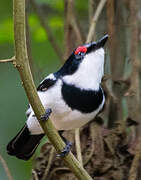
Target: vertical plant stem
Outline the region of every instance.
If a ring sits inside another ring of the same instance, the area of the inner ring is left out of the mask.
[[[123,117],[122,102],[122,93],[121,85],[120,85],[113,80],[118,79],[123,79],[124,70],[126,57],[126,51],[125,47],[127,47],[125,43],[126,41],[125,42],[126,35],[125,28],[121,29],[121,23],[123,27],[124,24],[125,26],[126,20],[124,14],[124,4],[122,0],[117,1],[119,2],[112,0],[108,0],[107,3],[107,19],[108,33],[110,36],[111,37],[108,42],[109,48],[110,61],[111,65],[112,80],[112,89],[113,93],[116,98],[117,99],[112,98],[110,99],[109,110],[109,118],[108,125],[109,127],[113,127],[115,122],[120,121],[122,121]],[[115,8],[116,6],[116,10]]]
[[[76,148],[77,158],[83,167],[83,162],[81,150],[80,137],[80,131],[78,127],[76,130],[75,128],[75,138]]]
[[[87,43],[91,41],[95,33],[96,24],[100,15],[103,8],[106,2],[106,0],[100,0],[100,1],[97,8],[95,13],[92,19],[92,22],[91,22],[88,34],[86,42],[87,42]]]
[[[140,90],[139,73],[139,68],[138,49],[138,29],[137,14],[138,10],[137,3],[139,1],[131,0],[129,2],[129,7],[130,13],[129,11],[130,17],[129,15],[130,23],[130,33],[131,35],[130,50],[131,64],[132,68],[130,76],[130,86],[128,90],[125,95],[126,95],[127,99],[128,111],[128,115],[131,119],[135,120],[140,123],[139,124],[137,128],[137,136],[138,138],[141,134],[140,127],[141,129],[140,120],[140,114],[141,116],[140,109]]]

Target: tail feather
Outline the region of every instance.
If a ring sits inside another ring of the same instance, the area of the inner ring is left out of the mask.
[[[27,160],[32,156],[39,144],[41,139],[43,138],[44,134],[34,135],[30,134],[30,133],[28,129],[26,124],[15,137],[11,140],[7,146],[7,151],[9,155],[15,156],[20,159]]]

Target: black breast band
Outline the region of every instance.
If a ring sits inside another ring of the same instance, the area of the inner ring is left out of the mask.
[[[64,100],[69,107],[73,110],[79,110],[81,112],[86,113],[90,113],[96,110],[101,104],[103,100],[103,92],[101,88],[101,86],[98,91],[88,90],[83,90],[74,86],[75,85],[69,85],[63,82],[62,89],[62,95]]]

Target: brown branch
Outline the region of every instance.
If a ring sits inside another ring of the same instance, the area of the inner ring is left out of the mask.
[[[74,1],[75,0],[65,0],[65,2],[64,7],[65,5],[64,12],[65,20],[64,33],[65,31],[64,37],[65,51],[64,56],[64,60],[66,60],[74,48],[83,43],[83,38],[82,33],[78,24],[76,20],[75,12]]]
[[[46,180],[50,169],[51,167],[54,154],[55,150],[54,151],[54,147],[52,147],[49,157],[47,166],[44,173],[42,180]]]
[[[92,122],[90,128],[91,136],[94,142],[94,152],[96,157],[99,157],[100,160],[103,160],[104,156],[104,147],[101,131],[101,126],[96,123],[97,122]]]
[[[138,29],[137,14],[138,10],[137,5],[137,1],[131,0],[129,2],[130,12],[129,19],[131,24],[130,28],[131,32],[130,40],[131,39],[130,51],[131,63],[132,68],[130,76],[130,86],[125,95],[126,95],[127,102],[128,108],[128,116],[138,122],[140,122],[140,94],[139,77],[138,64],[139,66],[138,59]],[[141,126],[140,124],[137,128],[137,136],[139,137],[141,134],[140,130]]]
[[[113,78],[115,64],[114,61],[115,60],[114,56],[115,58],[116,41],[116,34],[115,30],[116,32],[115,21],[115,8],[114,10],[115,5],[115,1],[113,0],[107,0],[107,12],[106,10],[107,14],[107,21],[108,33],[111,38],[107,41],[109,41],[109,48],[110,58],[110,62],[112,74],[112,80]],[[118,119],[117,118],[117,107],[118,103],[116,102],[119,102],[114,100],[116,97],[114,92],[112,88],[110,88],[110,96],[111,94],[113,95],[109,97],[115,97],[115,98],[110,98],[109,108],[109,112],[108,127],[112,127],[114,123],[113,124],[113,113],[114,115],[114,120]],[[110,115],[111,113],[112,115]]]
[[[32,173],[35,179],[35,180],[39,180],[38,177],[37,172],[36,171],[32,169]]]
[[[53,169],[53,170],[50,174],[48,178],[48,180],[51,180],[53,175],[56,171],[68,171],[70,170],[66,167],[59,167],[61,168],[57,168]]]
[[[136,180],[137,178],[137,172],[140,171],[139,166],[140,166],[141,156],[141,139],[138,144],[137,144],[135,156],[132,163],[129,173],[129,177],[128,180]]]
[[[126,36],[125,32],[125,28],[124,27],[121,31],[121,23],[125,25],[126,21],[124,14],[124,10],[123,1],[121,0],[117,1],[119,2],[112,0],[107,0],[107,21],[108,33],[110,37],[109,41],[108,42],[110,58],[110,64],[112,75],[112,80],[119,79],[123,79],[126,56],[126,52],[125,47],[127,47],[125,38]],[[109,114],[108,127],[110,127],[110,128],[114,126],[114,122],[121,121],[119,120],[123,119],[122,99],[123,96],[122,91],[122,86],[112,81],[112,91],[117,100],[118,101],[113,101],[113,99],[110,100],[109,107]]]
[[[72,26],[70,24],[70,17],[72,14],[72,10],[74,7],[74,2],[71,0],[65,0],[64,3],[64,45],[65,49],[64,56],[64,60],[66,60],[74,47],[75,47],[75,41],[73,40],[74,38],[74,34],[72,28]]]
[[[109,44],[110,55],[111,66],[112,71],[114,71],[115,63],[114,64],[115,58],[114,60],[115,55],[115,51],[114,51],[116,48],[116,39],[117,41],[116,32],[115,17],[115,4],[114,0],[107,0],[107,19],[108,19],[107,23],[108,29],[108,33],[111,38],[108,40],[109,42],[108,46]]]
[[[5,171],[8,178],[8,180],[13,180],[13,178],[10,171],[6,162],[0,154],[0,161]]]
[[[86,42],[88,43],[88,42],[92,41],[93,35],[94,37],[97,22],[101,13],[106,2],[106,0],[100,0],[100,1],[96,10],[95,14],[93,16],[92,21],[90,25],[88,34]]]
[[[79,45],[83,43],[83,39],[81,31],[76,19],[76,16],[74,4],[74,0],[68,0],[67,7],[67,20],[70,26],[71,26],[77,42],[76,46],[77,44]]]
[[[123,84],[127,86],[131,85],[130,84],[130,82],[129,78],[124,79],[126,78],[122,78],[120,79],[113,79],[113,82],[119,84]]]
[[[30,0],[30,2],[36,13],[40,21],[40,23],[45,30],[45,31],[47,35],[48,39],[50,42],[55,51],[55,52],[61,61],[61,62],[63,61],[62,57],[63,57],[62,51],[56,42],[56,40],[52,32],[52,31],[49,26],[45,21],[44,16],[43,17],[42,12],[40,6],[38,6],[38,4],[34,1],[36,0]]]
[[[0,62],[1,63],[14,62],[15,60],[15,56],[9,59],[1,59]]]
[[[13,59],[2,59],[1,61],[0,59],[0,63],[1,63],[13,62]]]
[[[87,158],[84,162],[84,166],[86,166],[91,159],[94,153],[95,147],[95,137],[94,130],[94,126],[93,122],[92,122],[89,127],[91,138],[92,144],[91,142],[90,152]]]

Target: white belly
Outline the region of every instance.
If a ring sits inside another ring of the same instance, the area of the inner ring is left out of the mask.
[[[55,86],[56,86],[55,88],[51,88],[49,89],[45,92],[40,92],[38,93],[41,100],[45,108],[45,109],[50,108],[52,109],[52,113],[50,117],[51,120],[53,124],[57,130],[69,130],[73,129],[78,128],[84,125],[95,117],[96,115],[102,108],[105,100],[103,100],[103,102],[99,108],[95,111],[94,112],[85,114],[80,112],[76,110],[73,110],[67,106],[65,102],[62,100],[61,91],[61,80],[58,80],[58,81]],[[33,114],[35,113],[32,112],[29,117],[27,121],[28,128],[29,128],[33,135],[34,134],[38,134],[43,133],[43,131],[38,122],[35,116],[33,118]]]

